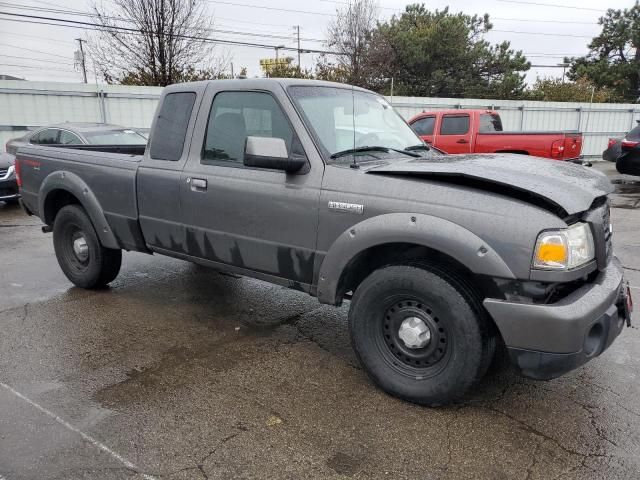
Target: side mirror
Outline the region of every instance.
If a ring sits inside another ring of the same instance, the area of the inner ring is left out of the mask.
[[[243,165],[253,167],[282,170],[288,173],[294,173],[300,170],[306,163],[306,158],[302,157],[290,157],[287,151],[286,145],[284,140],[280,138],[262,137],[248,136],[246,140]]]

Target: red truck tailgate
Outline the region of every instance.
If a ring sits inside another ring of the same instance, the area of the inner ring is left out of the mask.
[[[561,140],[554,142],[552,147],[551,158],[566,160],[571,160],[579,158],[582,150],[583,138],[581,133],[567,133],[562,141]]]

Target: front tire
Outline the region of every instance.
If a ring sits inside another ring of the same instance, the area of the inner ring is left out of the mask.
[[[484,375],[493,355],[495,345],[486,318],[478,301],[465,283],[437,266],[389,266],[374,272],[361,283],[354,294],[349,314],[349,324],[353,348],[371,379],[388,393],[408,401],[429,406],[439,406],[458,400]]]
[[[83,208],[78,205],[67,205],[60,210],[56,216],[53,229],[53,243],[58,262],[65,276],[76,286],[87,289],[99,288],[105,286],[116,278],[120,270],[122,254],[120,250],[106,248],[102,245],[89,217]]]

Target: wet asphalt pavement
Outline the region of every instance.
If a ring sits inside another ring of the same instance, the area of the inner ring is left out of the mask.
[[[125,253],[121,274],[108,290],[89,292],[72,287],[56,265],[50,234],[41,234],[38,220],[0,202],[0,480],[35,479],[189,479],[274,478],[543,479],[640,479],[640,330],[627,327],[608,352],[578,370],[552,382],[531,382],[506,371],[490,374],[461,405],[433,410],[398,401],[375,388],[359,367],[348,342],[345,308],[324,307],[304,294],[254,280],[221,275],[187,263],[159,256]],[[636,296],[640,300],[640,184],[621,183],[613,204],[614,242]],[[611,171],[611,164],[595,166]]]

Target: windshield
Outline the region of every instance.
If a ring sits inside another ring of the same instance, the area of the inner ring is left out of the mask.
[[[98,145],[144,145],[148,142],[146,138],[132,130],[100,130],[102,131],[83,132],[83,135],[89,144]]]
[[[295,103],[301,111],[327,158],[338,158],[338,153],[366,154],[366,147],[384,147],[392,151],[402,150],[424,144],[421,140],[384,98],[376,94],[343,88],[300,86],[288,88]],[[348,152],[355,149],[359,150],[356,152]],[[373,150],[379,152],[383,149]]]

